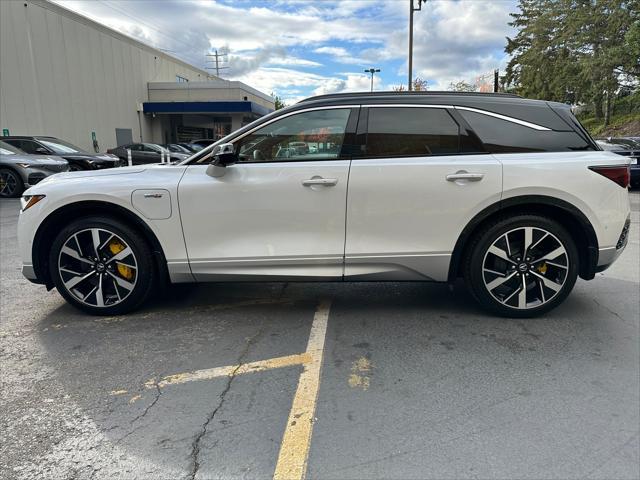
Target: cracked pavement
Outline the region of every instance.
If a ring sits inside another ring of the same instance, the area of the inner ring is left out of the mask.
[[[86,316],[71,308],[55,293],[30,283],[20,276],[16,245],[17,201],[0,200],[0,479],[138,479],[271,478],[302,366],[298,365],[245,375],[159,387],[157,381],[168,375],[304,353],[317,300],[330,297],[332,301],[306,478],[640,478],[640,332],[640,193],[633,192],[631,239],[619,262],[590,282],[579,281],[566,303],[543,318],[528,320],[495,319],[480,311],[463,288],[413,283],[367,284],[224,284],[177,286],[133,315],[103,318]]]

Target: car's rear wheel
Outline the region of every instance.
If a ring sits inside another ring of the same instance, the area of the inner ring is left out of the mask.
[[[20,196],[24,190],[24,185],[19,175],[11,169],[0,169],[0,197],[11,198]]]
[[[50,274],[58,291],[69,303],[90,314],[109,315],[126,313],[140,306],[150,295],[156,275],[152,252],[144,238],[136,231],[123,223],[107,217],[89,217],[72,223],[63,229],[54,240],[49,259]]]
[[[465,263],[465,280],[473,295],[482,306],[499,315],[510,317],[531,317],[547,312],[562,302],[572,290],[578,274],[578,253],[574,242],[569,233],[555,220],[536,215],[519,215],[511,218],[503,218],[489,225],[478,233],[469,249]]]

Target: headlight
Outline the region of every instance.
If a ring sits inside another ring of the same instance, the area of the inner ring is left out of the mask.
[[[32,166],[31,164],[23,163],[17,163],[15,164],[23,168],[28,169],[26,168],[31,168]]]
[[[30,208],[45,198],[45,195],[25,195],[21,197],[21,209],[23,212]]]

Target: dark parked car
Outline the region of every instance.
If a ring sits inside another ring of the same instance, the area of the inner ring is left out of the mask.
[[[207,147],[212,144],[216,142],[218,140],[212,139],[200,139],[196,140],[192,140],[191,145],[196,146],[200,146],[203,148]]]
[[[68,162],[60,157],[40,155],[29,155],[13,146],[1,141],[0,142],[0,197],[19,197],[25,189],[30,187],[36,184],[46,177],[53,174],[67,171],[69,168]]]
[[[63,158],[68,161],[70,171],[105,169],[120,166],[120,160],[115,156],[107,154],[101,154],[86,152],[68,142],[53,137],[45,136],[9,136],[1,138],[3,141],[29,154],[36,155],[55,155]]]
[[[179,162],[189,157],[189,154],[172,152],[156,144],[146,143],[136,143],[134,144],[124,145],[116,148],[107,150],[110,154],[115,155],[125,162],[129,161],[127,150],[131,150],[133,165],[161,163],[168,153],[171,162]]]
[[[179,145],[184,148],[188,150],[189,152],[194,153],[201,150],[204,148],[199,145],[195,145],[188,143],[179,143],[176,145]]]
[[[638,137],[624,137],[622,138],[617,138],[599,139],[595,141],[603,150],[610,151],[623,156],[630,157],[631,161],[630,166],[630,183],[631,187],[640,187],[640,145],[637,144],[636,139]]]
[[[190,155],[195,152],[191,150],[180,144],[163,144],[162,147],[174,153],[180,153],[188,155]]]

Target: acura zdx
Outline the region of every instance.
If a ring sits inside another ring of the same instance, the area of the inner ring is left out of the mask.
[[[560,304],[572,290],[578,276],[587,281],[613,263],[625,247],[630,223],[628,158],[601,150],[564,104],[524,99],[513,95],[424,92],[379,92],[325,95],[311,98],[264,116],[175,165],[147,165],[59,174],[45,179],[24,193],[18,230],[24,275],[30,280],[57,289],[68,302],[91,314],[122,314],[140,306],[160,282],[255,281],[420,281],[453,282],[461,276],[480,305],[501,316],[524,317],[541,314]]]

